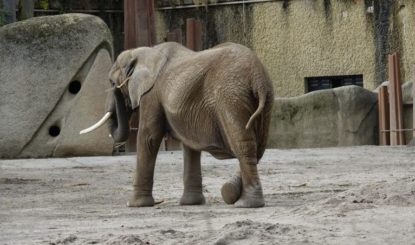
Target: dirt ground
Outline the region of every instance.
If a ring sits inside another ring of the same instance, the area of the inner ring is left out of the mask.
[[[132,175],[135,163],[135,156],[101,157],[86,157],[59,159],[0,160],[0,244],[415,244],[415,148],[366,146],[362,147],[283,150],[267,150],[259,166],[266,203],[266,207],[257,209],[240,209],[223,203],[220,194],[220,187],[239,167],[235,160],[217,160],[205,153],[202,158],[204,193],[208,204],[200,206],[178,206],[182,190],[182,152],[161,152],[157,160],[154,189],[154,199],[164,202],[154,207],[144,208],[127,208],[125,204],[132,190]]]

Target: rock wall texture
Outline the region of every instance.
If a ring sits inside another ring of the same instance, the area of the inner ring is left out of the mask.
[[[347,86],[339,88],[318,91],[297,97],[287,98],[280,98],[275,100],[272,116],[268,148],[304,148],[361,145],[377,144],[377,94],[357,86]]]
[[[164,40],[168,31],[180,27],[185,35],[185,19],[191,17],[200,19],[203,24],[204,35],[203,40],[205,49],[220,43],[230,41],[244,44],[255,50],[258,55],[267,67],[274,82],[277,96],[282,97],[298,96],[305,93],[305,77],[345,75],[363,75],[364,87],[371,90],[387,79],[387,54],[394,51],[399,51],[401,59],[401,72],[402,82],[412,79],[412,71],[415,59],[415,4],[413,0],[386,0],[380,1],[360,0],[277,0],[270,2],[234,5],[202,7],[187,9],[161,10],[157,12],[157,30],[159,43]],[[367,11],[369,7],[373,12]]]
[[[88,15],[76,14],[68,14],[54,16],[33,18],[28,20],[7,25],[0,28],[0,126],[0,158],[35,157],[72,156],[87,155],[107,155],[112,153],[113,144],[105,127],[87,135],[79,136],[79,130],[88,127],[99,119],[104,112],[104,103],[106,96],[105,89],[109,87],[108,72],[112,63],[112,54],[111,35],[106,25],[100,18]]]

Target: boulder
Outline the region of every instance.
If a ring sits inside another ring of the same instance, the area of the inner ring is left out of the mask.
[[[34,18],[0,27],[0,129],[0,158],[81,156],[86,155],[108,155],[112,153],[113,143],[105,127],[86,135],[79,135],[80,130],[89,126],[97,121],[103,115],[106,95],[105,90],[110,87],[108,79],[108,72],[112,64],[113,51],[111,34],[105,23],[99,18],[94,16],[81,14],[67,14],[61,15]]]
[[[322,90],[309,93],[301,96],[288,98],[276,98],[273,108],[268,146],[270,148],[301,148],[324,147],[342,146],[365,145],[377,144],[377,127],[378,123],[377,110],[377,94],[363,88],[356,86],[346,86],[333,89]]]

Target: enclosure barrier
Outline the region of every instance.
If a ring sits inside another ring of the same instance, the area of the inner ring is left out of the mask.
[[[413,132],[413,142],[415,138],[415,108],[412,103],[414,120],[413,121],[413,128],[409,129],[403,128],[403,108],[402,89],[400,79],[399,55],[396,52],[388,56],[388,67],[389,81],[388,85],[385,84],[380,86],[378,93],[379,130],[379,145],[406,145],[404,132],[411,131]],[[413,86],[412,94],[415,101],[415,86]],[[414,67],[414,82],[415,80],[415,65]]]

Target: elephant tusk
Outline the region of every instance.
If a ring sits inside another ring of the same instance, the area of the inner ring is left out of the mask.
[[[105,122],[111,117],[112,113],[113,112],[107,112],[98,122],[90,127],[80,131],[80,134],[85,134],[93,131],[97,129],[103,125],[104,125]]]

